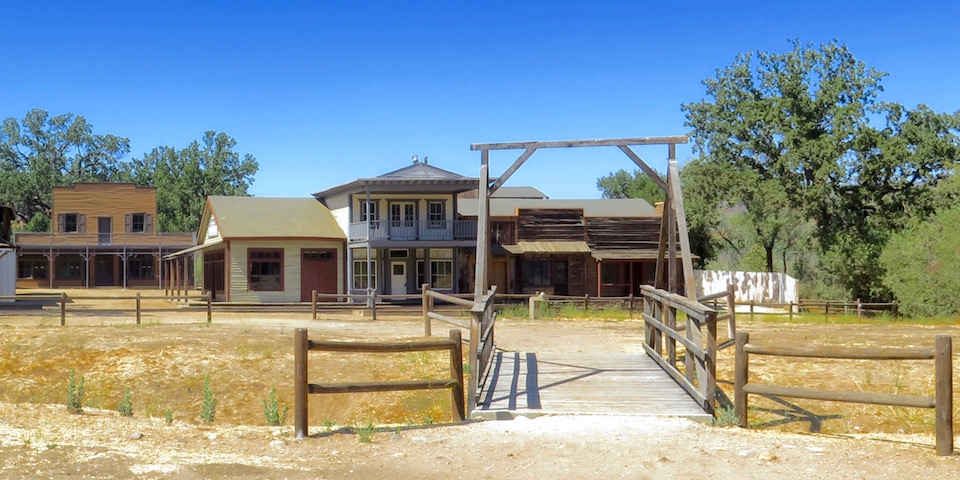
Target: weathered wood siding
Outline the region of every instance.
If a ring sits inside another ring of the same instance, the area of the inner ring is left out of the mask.
[[[509,219],[505,220],[491,220],[490,231],[491,245],[516,245],[518,240],[517,235],[517,221],[514,219]]]
[[[59,234],[58,218],[61,213],[76,213],[85,216],[85,233],[98,233],[97,217],[112,217],[112,233],[125,233],[126,214],[143,213],[149,215],[153,224],[147,232],[155,232],[157,191],[155,187],[143,187],[128,183],[78,183],[71,186],[53,187],[53,208],[51,220],[53,233]]]
[[[230,302],[300,302],[301,268],[301,249],[329,248],[337,250],[337,274],[338,293],[343,293],[344,277],[344,242],[307,240],[301,241],[252,241],[230,240],[229,276]],[[284,290],[280,292],[248,290],[248,251],[250,249],[283,249],[283,275]]]
[[[572,241],[586,241],[586,233],[582,209],[519,209],[517,233],[519,241],[542,241],[549,240]]]
[[[587,243],[591,248],[604,249],[649,249],[654,250],[658,248],[660,225],[660,218],[586,218]]]

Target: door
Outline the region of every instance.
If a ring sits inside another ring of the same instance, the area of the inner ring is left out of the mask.
[[[108,245],[112,244],[112,217],[98,217],[98,243],[101,245]]]
[[[116,256],[112,255],[96,255],[94,262],[94,286],[115,286],[115,277],[114,272],[115,270]]]
[[[414,202],[398,202],[390,204],[390,239],[416,239],[415,208]]]
[[[312,301],[312,291],[315,290],[319,293],[333,294],[338,293],[337,270],[337,251],[333,249],[316,249],[308,250],[301,251],[301,301],[306,302]],[[317,301],[335,301],[333,297],[320,297]]]
[[[391,262],[391,294],[398,295],[402,295],[407,293],[407,285],[406,262]]]
[[[498,289],[497,288],[498,293],[510,293],[508,289],[507,270],[507,261],[492,261],[491,281],[491,285],[497,285]]]

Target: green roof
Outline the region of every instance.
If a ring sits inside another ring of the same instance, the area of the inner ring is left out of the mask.
[[[319,238],[346,239],[346,236],[329,210],[315,198],[284,198],[221,196],[209,196],[208,203],[222,238]]]

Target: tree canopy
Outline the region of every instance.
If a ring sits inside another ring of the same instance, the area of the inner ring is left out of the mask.
[[[83,117],[70,113],[54,116],[43,110],[34,109],[21,120],[6,118],[0,132],[0,204],[12,206],[22,227],[29,231],[49,231],[53,187],[69,185],[76,182],[128,182],[157,187],[158,201],[158,226],[161,231],[194,231],[199,221],[206,195],[245,195],[259,168],[255,158],[248,153],[242,157],[235,151],[236,141],[226,133],[207,131],[201,139],[180,150],[166,146],[158,147],[141,157],[129,161],[123,160],[130,150],[128,139],[114,135],[94,133],[93,126]]]

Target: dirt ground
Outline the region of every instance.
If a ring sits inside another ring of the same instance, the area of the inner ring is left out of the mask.
[[[716,427],[678,419],[631,416],[546,417],[449,425],[449,394],[366,394],[323,399],[311,395],[310,439],[294,440],[289,418],[285,427],[264,426],[261,401],[273,386],[281,403],[292,403],[292,329],[309,327],[311,338],[364,339],[419,336],[423,329],[419,319],[384,315],[377,322],[347,313],[310,322],[308,314],[218,314],[210,326],[168,313],[138,326],[94,319],[64,328],[40,315],[14,316],[0,310],[0,478],[235,478],[615,478],[711,477],[720,478],[958,478],[960,454],[938,458],[933,451],[933,411],[807,401],[774,402],[751,397],[751,430]],[[809,386],[932,395],[932,362],[906,362],[881,369],[851,362],[805,362],[759,359],[751,367],[751,380],[793,385],[801,375],[815,380]],[[502,319],[497,330],[498,347],[518,351],[641,351],[642,325],[635,321],[542,320],[536,321]],[[935,333],[960,334],[958,327],[807,325],[740,322],[755,341],[808,342],[847,345],[930,345]],[[337,381],[387,378],[402,371],[403,378],[429,378],[444,372],[445,362],[422,355],[399,355],[385,359],[316,358],[311,354],[311,375]],[[87,406],[81,416],[68,413],[63,403],[68,369],[85,374]],[[207,374],[219,401],[216,421],[209,427],[198,422],[200,385]],[[717,364],[721,387],[730,392],[732,349],[724,351]],[[134,417],[120,417],[115,407],[127,386],[134,394]],[[369,423],[382,427],[365,443],[354,429]],[[176,420],[167,426],[161,411],[171,408]],[[447,329],[435,325],[435,335]]]

